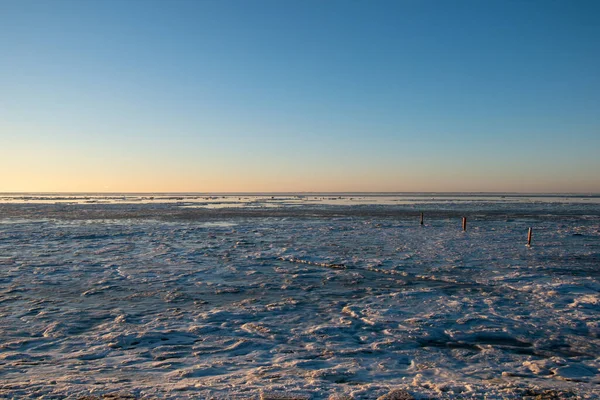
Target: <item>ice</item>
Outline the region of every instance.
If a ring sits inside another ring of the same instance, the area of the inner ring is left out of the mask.
[[[592,197],[521,197],[509,198],[459,195],[431,200],[431,196],[311,196],[279,196],[121,196],[61,196],[33,195],[0,203],[0,398],[73,398],[116,394],[145,398],[261,398],[360,399],[395,398],[518,398],[541,396],[591,399],[600,397],[600,204]],[[528,226],[535,229],[531,248],[525,246]],[[460,228],[463,214],[470,219],[466,233]],[[419,226],[419,212],[425,212],[425,226]]]

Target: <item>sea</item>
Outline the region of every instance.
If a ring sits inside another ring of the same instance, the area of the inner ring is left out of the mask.
[[[200,193],[80,194],[0,193],[0,398],[5,399],[293,399],[600,399],[600,194],[439,193]]]

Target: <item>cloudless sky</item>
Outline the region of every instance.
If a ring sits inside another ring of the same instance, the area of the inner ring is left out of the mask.
[[[178,191],[183,192],[264,191],[463,191],[600,192],[600,1],[479,1],[396,0],[392,1],[230,0],[117,0],[0,0],[0,191]]]

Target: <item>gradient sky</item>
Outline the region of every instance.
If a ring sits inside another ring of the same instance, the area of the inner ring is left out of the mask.
[[[15,191],[197,191],[463,191],[600,192],[600,1],[429,1],[191,0],[158,1],[138,0],[100,1],[0,0],[0,192]]]

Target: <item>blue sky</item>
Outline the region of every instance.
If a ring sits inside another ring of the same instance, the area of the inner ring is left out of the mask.
[[[29,1],[0,0],[0,170],[0,191],[455,191],[600,192],[600,3],[595,1],[210,1]]]

